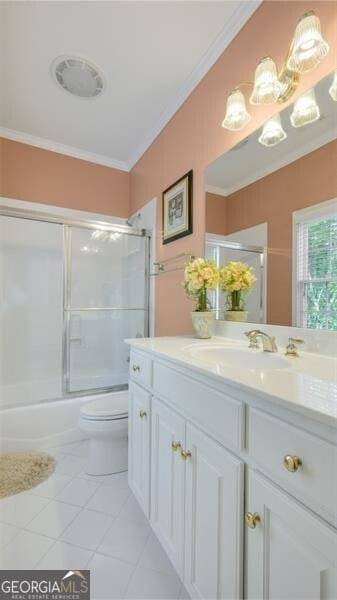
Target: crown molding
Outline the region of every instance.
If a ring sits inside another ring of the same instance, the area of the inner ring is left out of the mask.
[[[57,153],[81,160],[120,170],[128,172],[129,170],[129,166],[127,162],[112,159],[108,157],[99,154],[93,153],[74,147],[66,145],[43,138],[41,138],[22,132],[3,127],[0,126],[0,137],[36,147],[49,151]]]
[[[245,0],[238,2],[238,6],[229,20],[193,70],[184,84],[177,93],[173,97],[170,103],[163,112],[155,125],[144,137],[142,142],[131,156],[129,163],[129,169],[131,170],[163,129],[207,73],[241,29],[257,9],[263,0]]]
[[[205,192],[215,194],[221,196],[227,196],[227,191],[223,188],[217,186],[207,185],[206,183],[205,188]]]
[[[218,190],[222,189],[222,194],[228,196],[236,192],[286,166],[337,139],[337,127],[335,127],[330,130],[325,132],[321,135],[284,156],[270,163],[265,167],[253,173],[255,174],[245,178],[240,178],[240,182],[227,188],[217,188]],[[216,189],[214,186],[208,186],[206,187]]]

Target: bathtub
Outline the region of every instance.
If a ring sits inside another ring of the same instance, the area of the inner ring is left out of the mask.
[[[12,408],[5,408],[0,411],[0,427],[1,451],[19,451],[44,449],[84,439],[84,434],[80,431],[78,426],[79,412],[82,405],[87,402],[98,398],[111,396],[115,393],[129,393],[125,391],[111,392],[106,394],[92,395],[62,399]]]

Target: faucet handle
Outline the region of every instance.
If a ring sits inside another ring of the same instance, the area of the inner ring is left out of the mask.
[[[300,344],[304,343],[304,340],[299,338],[289,337],[289,343],[292,343],[298,345],[296,344]]]
[[[247,338],[248,336],[249,342],[249,348],[254,349],[258,349],[261,347],[260,346],[256,337],[259,332],[260,334],[259,330],[253,330],[245,332],[244,333]]]
[[[297,338],[293,337],[289,337],[289,342],[287,346],[286,347],[285,355],[287,356],[298,357],[299,355],[297,346],[304,343],[304,340]]]

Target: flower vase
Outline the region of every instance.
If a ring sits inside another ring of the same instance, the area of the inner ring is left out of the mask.
[[[225,320],[229,321],[240,322],[246,322],[248,317],[248,311],[243,310],[243,305],[241,295],[241,291],[239,290],[230,292],[228,299],[229,309],[225,311]]]
[[[191,312],[192,323],[195,333],[195,337],[202,339],[208,339],[212,337],[212,329],[214,318],[214,313],[209,311],[195,311]]]
[[[243,322],[247,322],[248,315],[248,311],[242,310],[229,310],[225,312],[225,321]]]

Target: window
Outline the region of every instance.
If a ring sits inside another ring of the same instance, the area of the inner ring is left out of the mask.
[[[299,327],[305,327],[319,329],[337,330],[337,201],[330,201],[294,214],[295,251],[295,266],[294,288],[293,292],[295,325]]]

